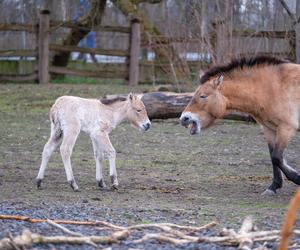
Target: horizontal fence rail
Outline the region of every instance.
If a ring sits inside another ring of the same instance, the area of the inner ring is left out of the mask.
[[[49,12],[41,12],[39,23],[26,24],[20,23],[0,23],[0,31],[5,32],[9,31],[20,32],[26,32],[37,35],[38,49],[16,49],[0,50],[0,60],[13,60],[9,58],[16,58],[20,61],[24,58],[32,57],[36,63],[32,65],[32,72],[24,74],[0,74],[0,81],[34,81],[49,82],[47,75],[70,75],[87,77],[124,79],[127,83],[136,84],[139,82],[151,82],[167,72],[172,72],[172,67],[179,62],[163,61],[159,61],[155,57],[150,61],[144,58],[140,59],[141,48],[146,48],[150,51],[157,46],[174,46],[190,44],[201,44],[204,38],[198,37],[178,37],[152,36],[148,38],[140,34],[139,20],[132,20],[130,27],[120,26],[101,25],[92,27],[72,21],[59,21],[47,20],[45,26],[41,28],[41,22],[43,18],[49,19]],[[130,42],[128,49],[112,49],[90,48],[50,43],[51,33],[61,28],[68,29],[108,32],[115,32],[127,34]],[[248,29],[246,30],[233,30],[231,35],[234,37],[277,39],[286,39],[289,47],[289,51],[277,52],[271,52],[261,51],[256,53],[268,55],[273,55],[288,58],[295,60],[296,54],[296,30],[283,30],[279,31],[255,30]],[[68,67],[60,67],[51,65],[51,60],[54,54],[61,52],[76,52],[91,55],[94,62],[92,69],[81,69],[74,67],[70,67],[73,63],[69,63]],[[218,24],[214,24],[216,31],[206,35],[206,39],[210,41],[212,45],[212,52],[218,51]],[[207,67],[209,63],[206,56],[202,56],[195,61],[187,61],[186,64],[191,68],[196,68]],[[93,55],[100,55],[126,58],[120,63],[109,63],[97,62],[97,58]],[[241,52],[239,56],[248,56],[254,54],[251,52]],[[166,77],[161,82],[172,82],[172,78]],[[49,62],[49,66],[45,66],[46,62]],[[42,43],[40,39],[44,39]],[[201,54],[201,51],[196,53]]]

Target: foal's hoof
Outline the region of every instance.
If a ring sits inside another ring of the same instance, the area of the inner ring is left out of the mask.
[[[41,187],[42,179],[36,179],[36,181],[37,189],[41,189]]]
[[[98,181],[97,180],[97,185],[99,188],[99,189],[103,190],[107,188],[107,187],[104,181],[102,180]]]
[[[276,192],[270,189],[267,189],[260,195],[265,196],[275,196],[276,194]]]
[[[80,192],[80,190],[78,186],[75,182],[76,181],[69,181],[69,183],[74,192]]]

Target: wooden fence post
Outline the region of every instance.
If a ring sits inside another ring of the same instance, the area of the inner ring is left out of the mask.
[[[39,19],[39,23],[38,44],[38,79],[40,84],[48,84],[49,82],[49,21],[50,11],[48,10],[42,10],[40,13]]]
[[[131,22],[131,28],[130,45],[130,49],[129,68],[129,85],[137,85],[139,80],[139,60],[141,41],[140,27],[140,23],[138,19],[133,19]]]

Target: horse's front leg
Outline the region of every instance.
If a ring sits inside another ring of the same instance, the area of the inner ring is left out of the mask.
[[[277,165],[272,164],[273,170],[273,179],[271,185],[261,194],[264,195],[274,195],[276,194],[276,190],[281,188],[283,183],[283,180],[282,173],[280,169]],[[263,132],[268,143],[268,146],[271,159],[272,159],[272,154],[274,149],[276,137],[276,132],[264,126],[263,127]]]
[[[271,185],[261,194],[264,195],[275,195],[277,190],[281,188],[283,184],[283,179],[282,172],[278,166],[274,164],[273,165],[273,160],[272,162],[273,172],[273,179]],[[274,152],[274,147],[270,144],[268,144],[270,155],[272,160],[272,156],[273,150]]]
[[[100,138],[101,144],[104,151],[107,156],[109,161],[110,171],[110,176],[113,190],[114,189],[118,189],[118,185],[119,185],[117,177],[116,165],[115,164],[116,156],[116,152],[109,139],[108,134],[103,132],[102,134],[101,132]]]

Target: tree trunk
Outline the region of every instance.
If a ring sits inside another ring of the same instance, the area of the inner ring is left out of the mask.
[[[80,28],[72,28],[69,35],[66,38],[63,42],[63,45],[77,45],[80,41],[82,39],[90,32],[92,28],[96,26],[101,24],[101,21],[105,10],[106,4],[106,0],[93,0],[92,3],[90,12],[85,16],[81,18],[79,18],[77,22],[80,26]],[[54,56],[52,64],[54,66],[59,66],[63,67],[67,66],[71,52],[57,52]]]
[[[185,93],[163,92],[148,92],[150,93],[139,94],[138,96],[141,98],[145,105],[148,115],[150,119],[160,119],[179,118],[182,112],[189,102],[194,94],[195,93]],[[226,114],[224,118],[227,119],[245,121],[250,122],[254,122],[254,119],[249,115],[238,112],[232,111]],[[107,95],[104,99],[112,99],[118,97],[126,97],[126,95]]]
[[[115,6],[126,16],[132,19],[136,19],[140,20],[141,24],[141,29],[142,39],[145,41],[151,40],[151,36],[155,36],[154,37],[163,35],[151,22],[145,13],[140,9],[138,7],[135,3],[143,2],[156,3],[161,2],[157,0],[140,1],[132,0],[112,0]],[[162,69],[176,82],[185,82],[185,83],[189,82],[190,71],[186,63],[181,59],[179,57],[175,49],[171,46],[159,46],[159,41],[157,44],[158,46],[154,46],[153,49],[156,55],[156,59],[163,61],[167,61],[170,63],[170,67]]]

